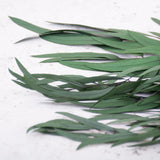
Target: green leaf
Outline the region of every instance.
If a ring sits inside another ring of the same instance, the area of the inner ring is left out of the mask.
[[[146,46],[150,45],[148,46],[155,45],[159,46],[160,45],[160,41],[146,37],[147,36],[141,33],[130,31],[128,31],[130,36],[136,41],[140,44],[144,46]]]
[[[158,129],[153,129],[149,131],[148,132],[137,135],[134,135],[128,138],[123,138],[125,139],[118,141],[120,142],[116,142],[113,146],[119,145],[124,143],[133,142],[142,141],[146,139],[151,137],[158,136],[160,135],[160,130]]]
[[[13,17],[9,17],[13,22],[22,27],[37,33],[42,34],[46,32],[49,32],[50,30],[43,28],[37,26],[27,22],[18,18]]]
[[[94,39],[100,42],[105,45],[120,49],[130,49],[142,47],[142,45],[138,44],[140,43],[132,42],[126,42],[112,41],[112,40],[101,37],[94,37]]]
[[[131,104],[126,106],[113,109],[97,110],[87,110],[87,109],[84,111],[88,111],[94,113],[103,113],[101,114],[110,113],[115,114],[119,113],[134,112],[139,112],[151,109],[153,109],[159,106],[158,104],[150,103],[149,104],[143,105]]]
[[[47,128],[54,129],[58,128],[60,129],[75,130],[85,130],[90,129],[90,128],[84,125],[68,120],[61,119],[57,119],[55,120],[51,120],[44,123],[41,123],[33,126],[28,129],[27,132],[28,132],[34,129],[41,128]]]
[[[152,17],[151,19],[156,23],[159,25],[160,25],[160,20],[156,18]]]
[[[127,119],[134,119],[135,121],[141,119],[146,120],[149,118],[138,116],[139,115],[127,114],[100,114],[102,115],[98,115],[92,118],[92,120],[96,120],[96,121],[100,120],[113,119],[111,120],[115,119],[118,120],[116,119],[121,120],[126,120],[130,121]]]
[[[106,143],[112,143],[117,141],[118,140],[124,139],[124,137],[127,138],[129,138],[135,134],[130,133],[126,131],[127,132],[123,132],[116,134],[110,135],[104,134],[100,134],[102,135],[95,138],[90,138],[86,139],[83,141],[82,142],[78,147],[77,149],[80,149],[86,146],[95,144]]]
[[[135,66],[140,67],[140,70],[144,70],[149,68],[152,67],[157,66],[155,65],[160,64],[159,59],[159,57],[154,56],[150,56],[150,57],[135,59],[131,59],[121,60],[113,62],[96,63],[80,62],[65,61],[61,61],[60,64],[74,68],[88,70],[106,71],[107,72],[118,72],[126,70],[130,68],[134,68]],[[139,71],[139,68],[138,69]]]
[[[149,45],[144,47],[132,49],[128,49],[122,52],[128,54],[142,53],[153,54],[160,55],[160,47],[157,45]]]
[[[43,58],[51,58],[43,61],[41,62],[45,63],[48,63],[61,61],[76,60],[115,60],[122,59],[117,56],[110,54],[95,53],[89,52],[79,52],[75,53],[58,53],[50,54],[36,55],[32,57]]]
[[[116,131],[114,128],[108,126],[98,122],[90,120],[90,119],[83,118],[76,115],[64,112],[56,112],[62,115],[66,116],[75,120],[78,121],[78,122],[83,124],[89,127],[100,130],[109,131],[113,132]]]

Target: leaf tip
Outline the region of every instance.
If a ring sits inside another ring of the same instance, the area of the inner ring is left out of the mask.
[[[9,67],[8,69],[9,73],[12,73],[12,71]]]
[[[15,60],[18,65],[20,62],[15,56]]]
[[[13,19],[15,18],[11,16],[8,16],[8,18],[12,20]]]
[[[28,133],[32,130],[36,128],[36,126],[31,126],[33,127],[29,127],[26,131],[26,133]]]
[[[18,18],[10,16],[8,16],[10,20],[11,19],[14,23],[17,19],[18,21]]]
[[[78,150],[79,150],[86,146],[87,145],[82,144],[84,143],[82,141],[81,144],[75,149]]]

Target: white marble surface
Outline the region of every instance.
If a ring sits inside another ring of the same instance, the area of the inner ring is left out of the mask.
[[[113,28],[122,28],[145,32],[152,31],[160,32],[160,26],[153,23],[150,19],[150,17],[155,17],[160,18],[160,0],[75,0],[0,0],[0,81],[0,90],[1,88],[0,97],[0,159],[4,160],[80,160],[84,159],[101,160],[160,160],[160,150],[159,145],[141,148],[129,148],[125,145],[113,148],[108,145],[99,145],[87,147],[79,151],[75,150],[79,143],[61,137],[57,137],[35,133],[25,134],[27,128],[37,123],[60,117],[61,116],[55,113],[57,111],[68,111],[85,117],[90,116],[90,114],[82,111],[80,107],[68,106],[61,104],[50,103],[48,99],[33,91],[27,90],[15,84],[11,81],[12,77],[8,72],[8,68],[19,71],[15,63],[14,57],[16,57],[33,73],[38,72],[40,73],[45,72],[59,74],[74,74],[95,75],[95,72],[83,71],[72,69],[56,64],[38,64],[39,60],[30,57],[30,55],[43,53],[60,52],[87,51],[103,51],[99,49],[87,47],[72,47],[54,44],[39,39],[18,44],[14,44],[14,42],[25,37],[34,35],[34,33],[21,28],[11,22],[8,16],[13,16],[21,18],[42,26],[56,29],[57,27],[45,23],[46,20],[51,21],[77,23],[100,27]]]

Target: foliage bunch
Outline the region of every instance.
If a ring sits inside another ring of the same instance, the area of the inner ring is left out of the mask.
[[[99,114],[91,118],[85,118],[70,113],[62,112],[59,113],[71,119],[72,120],[61,119],[57,119],[35,125],[29,128],[28,131],[32,130],[53,135],[58,135],[69,138],[73,140],[81,142],[78,149],[91,144],[108,143],[112,143],[113,146],[130,142],[135,142],[134,146],[143,146],[156,144],[160,143],[160,116],[159,112],[160,106],[160,43],[160,33],[154,32],[150,32],[153,34],[147,34],[126,30],[97,28],[88,26],[73,24],[55,23],[61,25],[70,26],[72,29],[51,30],[43,28],[37,26],[17,18],[11,17],[12,21],[21,26],[34,32],[38,33],[40,38],[55,43],[69,45],[88,45],[100,47],[110,53],[83,52],[71,53],[58,53],[38,55],[34,55],[33,57],[44,58],[43,63],[49,63],[58,62],[66,66],[79,69],[105,72],[105,74],[99,76],[87,77],[79,75],[70,75],[40,74],[32,74],[22,65],[20,61],[16,59],[17,64],[24,75],[20,75],[11,70],[8,71],[17,79],[13,81],[23,87],[37,91],[41,93],[45,96],[52,99],[56,102],[69,102],[78,105],[84,106],[86,111],[87,111]],[[124,121],[128,129],[118,128],[112,124],[124,124]],[[58,80],[65,83],[58,86],[51,85]],[[123,58],[123,55],[134,55],[134,58]],[[148,117],[136,113],[152,113]],[[98,121],[103,120],[112,120],[106,124]],[[151,19],[158,24],[160,24],[159,20],[155,18]],[[32,39],[30,38],[26,38],[18,42]],[[82,29],[76,29],[74,28],[80,27]]]

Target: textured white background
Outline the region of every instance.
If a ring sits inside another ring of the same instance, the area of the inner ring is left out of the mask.
[[[75,150],[79,143],[61,137],[57,137],[35,133],[26,134],[25,132],[27,128],[34,124],[56,118],[61,116],[55,113],[57,111],[68,111],[85,117],[90,116],[90,114],[82,111],[80,107],[76,107],[68,105],[59,104],[55,104],[36,92],[24,89],[15,84],[11,81],[12,77],[8,72],[8,68],[19,71],[15,63],[14,57],[17,57],[32,73],[39,72],[62,74],[74,74],[95,75],[95,72],[82,71],[68,68],[57,64],[38,64],[39,60],[30,57],[30,55],[43,53],[62,52],[85,51],[97,51],[104,52],[104,51],[96,48],[84,47],[72,47],[54,44],[39,39],[18,44],[14,44],[14,42],[27,36],[31,36],[36,34],[19,27],[13,23],[11,21],[7,16],[15,16],[45,27],[56,29],[58,27],[46,23],[45,21],[51,21],[77,23],[108,28],[122,28],[145,32],[150,31],[160,31],[160,27],[151,21],[149,17],[155,17],[160,18],[160,0],[75,0],[0,0],[0,85],[0,159],[3,160],[74,160],[90,159],[95,160],[136,160],[160,160],[160,150],[159,145],[141,148],[128,148],[124,145],[119,147],[111,148],[110,145],[99,145],[87,147],[79,151]]]

